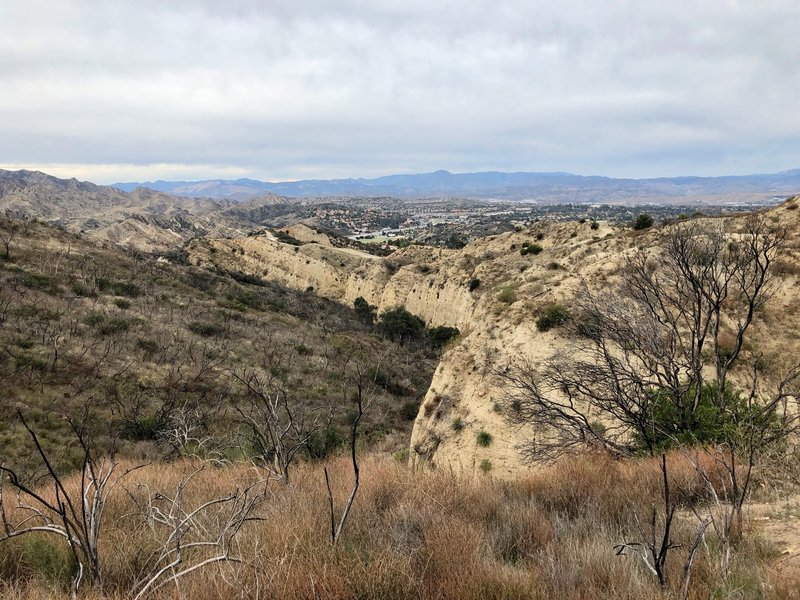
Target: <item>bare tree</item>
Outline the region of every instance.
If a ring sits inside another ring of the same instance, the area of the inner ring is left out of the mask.
[[[759,433],[772,437],[776,431],[783,437],[797,424],[785,410],[778,430],[764,425],[773,421],[791,396],[798,374],[795,368],[776,387],[781,391],[775,399],[768,399],[755,384],[744,396],[732,392],[728,379],[732,367],[742,363],[742,349],[749,330],[759,311],[778,288],[770,269],[785,240],[786,230],[771,229],[762,216],[752,216],[739,230],[725,231],[722,222],[711,224],[691,223],[677,226],[667,233],[665,242],[653,253],[641,248],[630,256],[621,273],[619,285],[612,292],[594,293],[585,286],[576,300],[566,348],[538,367],[522,360],[498,373],[507,385],[508,418],[520,427],[534,426],[537,436],[523,449],[531,459],[548,458],[594,445],[617,454],[630,454],[643,445],[653,454],[665,439],[687,440],[698,432],[704,403],[723,417],[739,422],[746,418],[753,419],[749,447],[764,442]],[[703,373],[709,362],[715,373],[710,381]],[[669,429],[659,418],[669,412]]]
[[[307,444],[314,433],[319,427],[317,415],[306,416],[297,414],[293,408],[288,392],[279,379],[268,372],[257,372],[250,369],[238,373],[233,371],[233,377],[244,386],[247,392],[243,401],[233,405],[240,418],[240,423],[246,428],[249,441],[254,448],[257,464],[269,473],[271,477],[288,485],[290,478],[290,467],[297,455]]]
[[[240,490],[233,491],[229,494],[206,501],[193,508],[187,507],[184,495],[188,484],[204,468],[200,468],[178,482],[173,496],[154,493],[145,485],[138,486],[146,492],[145,501],[139,503],[148,525],[159,540],[158,548],[146,561],[147,567],[133,587],[134,600],[139,600],[170,584],[178,585],[178,580],[195,571],[223,562],[240,562],[234,552],[236,539],[246,523],[258,520],[253,512],[266,497],[266,485],[264,481],[258,481]]]
[[[354,399],[356,406],[356,412],[351,423],[350,438],[350,454],[354,477],[353,486],[337,523],[333,492],[331,487],[328,469],[324,466],[324,474],[329,504],[330,525],[331,543],[335,545],[339,539],[356,497],[360,484],[360,468],[357,458],[357,448],[358,428],[366,410],[372,402],[365,397],[366,387],[366,371],[359,365],[355,366],[356,373],[354,383],[356,388]]]
[[[231,462],[225,458],[224,447],[231,447],[223,439],[219,439],[210,432],[207,424],[209,420],[218,418],[222,413],[222,406],[218,405],[205,409],[185,403],[174,409],[169,416],[164,428],[159,434],[159,439],[168,445],[176,455],[202,459],[218,466],[222,466]]]
[[[710,524],[723,544],[722,560],[725,571],[730,559],[730,546],[741,532],[742,509],[747,499],[758,453],[798,430],[800,415],[797,404],[800,393],[800,364],[768,382],[761,379],[759,368],[760,356],[744,354],[745,341],[760,311],[778,289],[779,282],[772,277],[772,265],[785,244],[786,230],[771,227],[762,215],[753,215],[737,229],[726,229],[724,221],[680,224],[665,232],[663,244],[653,250],[639,249],[628,258],[613,289],[597,294],[584,285],[575,302],[571,323],[565,328],[566,346],[539,366],[521,360],[497,373],[507,386],[506,414],[512,423],[535,432],[521,448],[531,460],[548,460],[562,454],[598,448],[616,455],[631,455],[644,447],[652,455],[671,445],[703,445],[713,457],[714,468],[726,474],[722,485],[700,459],[692,462],[710,492],[708,510],[697,512],[700,527],[685,566],[683,592],[685,597],[696,551]],[[657,528],[654,508],[648,532],[641,540],[619,546],[620,551],[635,550],[663,584],[665,558],[674,546],[669,533],[675,506],[670,504],[668,480],[664,461],[662,490],[665,500],[661,529]],[[730,381],[735,367],[735,384]]]
[[[75,596],[87,572],[92,586],[102,587],[102,575],[99,541],[105,508],[110,492],[119,480],[132,469],[112,479],[118,465],[113,452],[109,458],[100,459],[95,455],[87,432],[83,426],[72,420],[68,421],[84,455],[77,493],[69,491],[62,475],[57,471],[35,432],[20,412],[19,418],[30,436],[46,470],[47,477],[52,487],[49,492],[41,492],[23,481],[14,469],[0,465],[0,518],[3,528],[0,538],[0,542],[31,533],[42,532],[65,538],[78,569],[72,587]],[[6,481],[16,493],[16,503],[11,514],[6,504],[4,485]],[[22,516],[17,519],[11,518],[14,513]]]
[[[662,486],[664,503],[662,523],[659,528],[659,512],[654,503],[652,507],[648,527],[644,527],[636,511],[633,512],[643,541],[627,542],[615,546],[618,555],[623,555],[630,550],[634,551],[641,559],[645,565],[658,579],[662,586],[666,585],[667,579],[665,570],[667,557],[672,549],[679,547],[672,539],[671,531],[677,505],[671,497],[666,459],[666,455],[662,454],[661,461]]]
[[[18,221],[5,217],[0,219],[0,242],[2,243],[4,252],[3,252],[2,257],[6,260],[11,260],[11,244],[20,231],[20,227]]]

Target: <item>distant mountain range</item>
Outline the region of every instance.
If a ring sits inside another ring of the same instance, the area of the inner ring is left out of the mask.
[[[706,178],[690,177],[634,180],[579,176],[563,173],[488,173],[454,174],[443,171],[418,175],[396,175],[372,179],[321,180],[284,183],[268,183],[255,180],[133,183],[102,186],[73,179],[61,179],[36,171],[8,171],[0,169],[0,213],[18,217],[34,217],[95,239],[156,251],[172,249],[189,239],[199,237],[241,237],[260,227],[280,227],[299,222],[312,222],[317,218],[315,206],[329,204],[331,200],[342,206],[359,205],[346,198],[378,198],[378,204],[395,206],[404,199],[410,202],[415,198],[462,198],[467,203],[488,199],[511,200],[534,200],[546,204],[571,203],[611,203],[627,205],[663,204],[682,205],[739,205],[744,208],[768,204],[800,192],[800,169],[776,174]]]
[[[267,182],[250,179],[224,180],[132,182],[112,184],[116,188],[129,192],[142,187],[185,197],[223,198],[234,200],[242,200],[269,193],[290,197],[341,197],[452,198],[514,200],[533,200],[551,203],[575,202],[634,203],[645,201],[661,201],[671,203],[717,201],[721,200],[734,202],[763,200],[775,195],[793,194],[800,191],[800,168],[777,173],[740,176],[625,179],[596,176],[584,176],[567,173],[505,172],[487,172],[455,174],[442,170],[430,173],[385,176],[371,179],[306,180],[289,182]]]

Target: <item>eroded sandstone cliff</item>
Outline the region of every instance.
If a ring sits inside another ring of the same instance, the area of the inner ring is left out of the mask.
[[[359,295],[381,310],[402,305],[431,325],[457,326],[463,334],[445,350],[415,422],[410,451],[412,462],[462,472],[472,472],[490,466],[493,474],[505,476],[525,468],[517,445],[530,432],[513,429],[503,417],[501,403],[504,392],[496,373],[521,357],[538,364],[564,343],[558,329],[540,333],[535,326],[536,315],[546,306],[557,302],[569,306],[579,286],[601,289],[613,283],[626,253],[642,246],[654,246],[664,234],[663,227],[643,232],[609,228],[605,223],[594,231],[588,223],[540,223],[529,230],[481,239],[458,251],[412,246],[382,258],[331,245],[325,237],[303,226],[294,226],[288,233],[305,244],[298,246],[279,242],[270,234],[238,239],[196,240],[187,247],[192,263],[235,269],[342,302],[350,306]],[[799,335],[797,267],[800,261],[798,234],[798,212],[791,202],[772,211],[769,218],[789,228],[790,238],[779,275],[785,280],[756,342],[771,352],[777,342],[765,329],[781,314],[781,345],[797,351]],[[541,253],[521,253],[525,244],[541,245]],[[489,445],[477,443],[481,431],[492,437]]]

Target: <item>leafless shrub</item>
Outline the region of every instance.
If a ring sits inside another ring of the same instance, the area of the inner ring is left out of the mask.
[[[42,446],[38,436],[20,412],[19,418],[30,436],[45,467],[48,481],[52,487],[50,493],[43,493],[22,481],[13,469],[0,465],[0,519],[3,527],[0,542],[24,535],[40,532],[59,536],[66,540],[78,569],[71,586],[75,597],[87,571],[92,585],[99,588],[103,585],[99,542],[107,500],[112,489],[131,469],[114,479],[117,462],[113,453],[109,458],[101,459],[96,456],[85,427],[70,419],[69,423],[83,453],[83,458],[79,488],[76,492],[68,489],[62,476],[56,471],[48,454]],[[6,481],[16,493],[15,512],[25,516],[14,523],[9,515],[4,496],[4,485]]]
[[[146,562],[148,567],[133,586],[134,600],[138,600],[168,585],[177,583],[180,578],[211,565],[219,563],[240,560],[235,553],[236,538],[247,523],[257,520],[254,511],[266,496],[266,484],[262,480],[226,495],[208,500],[193,508],[187,507],[184,498],[185,489],[195,475],[201,472],[202,468],[179,481],[172,497],[152,492],[146,484],[139,485],[146,493],[146,499],[141,505],[142,515],[146,520],[148,526],[159,540],[157,549]]]

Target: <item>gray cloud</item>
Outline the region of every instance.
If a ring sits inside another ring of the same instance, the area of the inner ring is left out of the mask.
[[[46,167],[101,181],[132,178],[229,176],[233,174],[271,179],[368,175],[437,169],[568,170],[576,172],[634,176],[771,171],[800,166],[800,41],[800,8],[795,1],[648,2],[567,0],[561,2],[283,1],[31,1],[0,5],[0,166]]]

